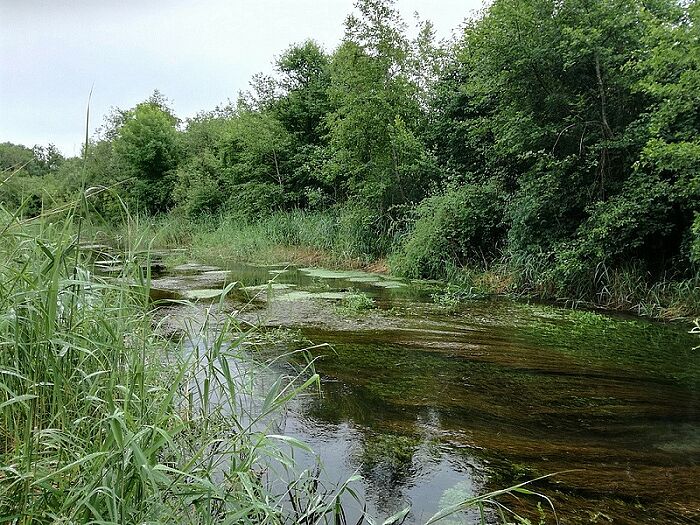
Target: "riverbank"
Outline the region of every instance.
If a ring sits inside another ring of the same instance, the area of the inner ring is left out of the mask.
[[[324,479],[316,451],[289,433],[289,404],[313,402],[319,396],[309,395],[322,383],[311,361],[301,358],[320,346],[303,350],[297,344],[281,350],[279,339],[256,333],[275,347],[271,356],[251,351],[261,346],[254,332],[260,325],[254,317],[242,332],[237,318],[212,304],[217,295],[198,294],[157,302],[151,294],[163,267],[154,263],[153,241],[144,225],[127,225],[117,240],[121,247],[99,245],[108,233],[68,214],[56,221],[21,221],[7,215],[0,239],[0,300],[6,309],[0,320],[0,469],[0,515],[18,523],[93,522],[109,523],[176,522],[211,524],[233,520],[239,523],[346,523],[346,502],[355,501],[360,517],[370,519],[354,488],[361,478],[353,473],[339,479]],[[485,503],[524,487],[520,481],[512,487],[476,497],[473,490],[450,503],[441,503],[437,516],[421,516],[415,523],[429,522],[472,507],[477,516]],[[182,281],[204,273],[197,286],[230,272],[190,266],[183,268],[173,292],[183,293]],[[174,330],[163,329],[163,305],[182,321]],[[396,515],[405,517],[411,509],[403,505]],[[309,465],[297,461],[302,455],[311,461]],[[269,270],[262,269],[267,284]]]
[[[13,350],[0,355],[1,461],[12,468],[0,476],[0,514],[30,516],[40,523],[56,516],[75,521],[99,520],[116,523],[186,516],[207,524],[212,500],[236,508],[266,500],[251,519],[296,520],[281,502],[285,496],[257,474],[288,449],[278,443],[296,448],[295,459],[309,448],[288,439],[306,428],[288,416],[300,407],[312,410],[297,421],[318,420],[318,432],[297,436],[323,452],[327,434],[339,428],[345,456],[361,462],[370,498],[388,471],[390,484],[416,469],[442,476],[432,492],[396,492],[396,505],[405,498],[443,506],[448,492],[457,498],[571,468],[571,450],[585,450],[579,466],[597,473],[582,485],[578,474],[540,485],[575,514],[588,519],[581,509],[615,515],[654,516],[665,509],[651,488],[654,480],[671,474],[680,484],[696,475],[686,463],[693,448],[697,362],[689,348],[695,340],[680,327],[501,300],[452,305],[438,295],[376,275],[253,265],[247,268],[186,266],[153,279],[150,284],[202,293],[182,294],[206,314],[231,279],[265,296],[279,295],[280,302],[261,301],[249,321],[299,332],[304,340],[333,345],[314,348],[323,396],[293,397],[314,375],[290,375],[296,368],[270,369],[272,377],[292,378],[291,382],[270,380],[250,399],[263,401],[262,411],[227,411],[249,393],[250,376],[239,372],[251,358],[244,335],[233,324],[192,330],[193,317],[185,318],[175,340],[159,337],[147,296],[149,247],[186,244],[188,250],[162,254],[171,262],[190,258],[197,246],[206,247],[206,235],[234,239],[241,231],[216,232],[192,225],[135,224],[109,231],[72,223],[70,218],[52,223],[11,224],[2,238],[4,261],[0,298],[12,308],[2,324],[2,343]],[[247,247],[234,242],[209,255],[235,257],[265,245],[275,257],[277,238],[252,228]],[[695,500],[676,489],[662,497],[674,520]],[[342,298],[360,292],[373,301],[368,312],[342,308]],[[297,338],[287,348],[273,340],[275,364],[300,356]],[[635,483],[619,487],[620,464],[641,464]],[[82,244],[104,240],[109,233],[122,247],[113,251],[78,249]],[[201,505],[170,496],[172,490],[199,491]],[[613,489],[630,501],[641,494],[642,508],[608,498]],[[298,485],[313,487],[333,498],[308,472]],[[657,459],[675,462],[671,471],[658,472]],[[285,406],[284,426],[276,424],[274,408]],[[593,446],[578,442],[582,433],[594,430]],[[261,423],[263,430],[241,421],[240,413]],[[339,508],[327,498],[318,512]],[[252,495],[243,493],[239,480],[255,488]],[[511,454],[507,465],[498,466],[494,459]],[[601,471],[601,456],[615,460]],[[110,264],[92,265],[95,254]],[[222,460],[221,442],[232,465]],[[221,484],[222,468],[232,479]],[[672,428],[657,422],[673,418]],[[640,462],[640,449],[652,451]],[[349,390],[358,404],[347,404]],[[645,449],[635,440],[644,434]],[[640,413],[646,414],[640,435]],[[269,292],[272,277],[278,286]],[[231,437],[229,429],[243,427]]]
[[[260,221],[246,221],[229,218],[194,221],[178,216],[150,221],[138,221],[130,233],[108,229],[103,233],[112,239],[138,238],[137,243],[158,248],[186,248],[188,253],[182,257],[221,266],[227,262],[252,262],[266,264],[286,262],[300,266],[314,266],[337,269],[358,269],[400,277],[405,276],[405,254],[401,252],[402,236],[396,233],[392,238],[365,217],[354,215],[293,211],[275,213]],[[480,265],[458,266],[445,261],[437,275],[424,275],[418,277],[436,278],[443,283],[442,290],[436,297],[446,305],[480,297],[496,295],[541,300],[571,307],[595,308],[625,312],[660,320],[691,320],[700,316],[700,282],[697,278],[681,280],[666,278],[649,282],[649,276],[636,267],[612,268],[600,265],[589,279],[577,282],[564,293],[556,275],[546,261],[535,257],[520,260],[504,255],[497,259],[483,261]]]

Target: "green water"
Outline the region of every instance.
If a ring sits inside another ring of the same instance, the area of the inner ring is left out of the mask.
[[[232,305],[247,305],[239,316],[272,328],[292,329],[287,345],[293,348],[312,343],[330,343],[314,351],[322,381],[322,395],[303,397],[290,407],[284,431],[309,443],[321,457],[328,481],[341,481],[357,471],[364,477],[357,490],[367,500],[370,513],[383,517],[411,503],[410,523],[420,523],[443,506],[472,494],[498,488],[546,474],[570,470],[534,487],[552,498],[561,523],[700,523],[700,351],[692,348],[700,343],[685,324],[661,324],[639,319],[515,302],[503,299],[476,300],[446,311],[432,301],[433,284],[400,282],[367,273],[236,265],[223,274],[219,269],[186,267],[154,280],[155,289],[210,301],[227,282],[241,282],[231,296]],[[342,307],[343,297],[360,292],[372,297],[377,308],[359,313]],[[540,519],[529,498],[504,500],[512,509],[534,520]],[[463,515],[452,522],[474,523],[475,515]],[[549,512],[546,523],[555,523]]]

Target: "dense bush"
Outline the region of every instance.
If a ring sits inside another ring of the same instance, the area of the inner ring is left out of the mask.
[[[495,184],[490,184],[481,186],[472,184],[451,189],[443,194],[430,197],[421,202],[415,211],[415,223],[394,258],[394,266],[400,274],[410,277],[446,277],[449,268],[470,264],[479,264],[493,257],[497,250],[504,233],[503,212],[504,201],[503,194]]]

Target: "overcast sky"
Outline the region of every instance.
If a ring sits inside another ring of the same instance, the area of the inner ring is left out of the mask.
[[[77,155],[84,132],[85,108],[88,94],[93,83],[91,129],[97,128],[111,107],[130,108],[158,88],[171,100],[179,117],[184,118],[236,98],[239,91],[247,89],[250,78],[256,72],[272,70],[271,61],[292,43],[313,37],[330,52],[339,42],[343,33],[343,21],[353,8],[353,0],[153,0],[0,0],[0,142],[8,141],[27,145],[55,143],[65,155]],[[459,24],[481,6],[482,0],[398,0],[397,5],[406,21],[412,22],[414,11],[433,21],[440,37],[448,37]]]

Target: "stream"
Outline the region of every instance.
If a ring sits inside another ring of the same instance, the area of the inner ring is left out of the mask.
[[[288,406],[283,432],[310,445],[322,461],[324,479],[338,484],[358,472],[363,479],[353,486],[367,503],[367,514],[383,518],[409,505],[412,509],[405,523],[423,523],[439,509],[468,497],[548,474],[566,471],[531,487],[551,497],[561,524],[700,523],[700,348],[700,338],[688,333],[691,326],[685,323],[657,323],[634,317],[568,309],[501,298],[476,299],[446,308],[434,300],[436,285],[406,282],[371,273],[276,266],[230,265],[223,269],[188,263],[153,276],[154,298],[186,298],[203,307],[216,300],[227,282],[241,283],[228,300],[240,319],[290,336],[277,342],[293,350],[302,344],[329,344],[313,350],[321,383],[320,395],[304,395]],[[512,509],[538,523],[536,498],[503,499]],[[341,307],[345,296],[360,293],[372,298],[375,307],[361,311]],[[474,513],[448,518],[444,523],[477,523]],[[299,457],[301,464],[314,465],[315,457]],[[549,512],[545,523],[556,523]]]

